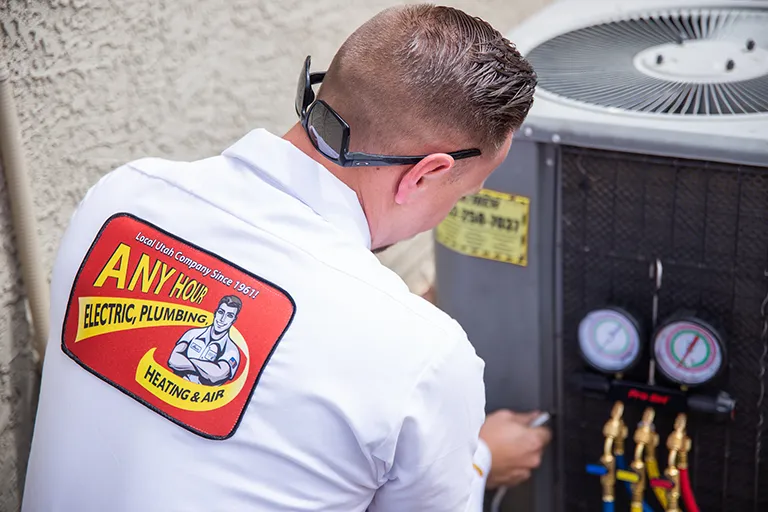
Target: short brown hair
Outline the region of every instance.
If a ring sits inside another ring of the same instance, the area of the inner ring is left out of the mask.
[[[225,305],[229,307],[234,307],[236,310],[235,316],[239,315],[242,308],[242,301],[239,297],[232,295],[222,296],[216,309],[222,305]]]
[[[435,145],[435,150],[446,151],[465,148],[445,148],[446,139],[454,139],[457,144],[468,143],[485,150],[498,149],[509,134],[520,127],[531,108],[537,80],[533,68],[511,43],[487,22],[450,7],[420,4],[390,8],[381,12],[356,30],[342,45],[328,69],[318,97],[327,101],[350,125],[352,150],[382,152],[396,148],[398,140],[418,140]]]

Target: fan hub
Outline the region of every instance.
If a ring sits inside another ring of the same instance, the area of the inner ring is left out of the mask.
[[[746,40],[742,45],[733,40],[690,40],[680,43],[667,43],[651,47],[637,53],[633,60],[636,69],[649,76],[667,81],[706,84],[717,84],[744,81],[768,75],[768,50],[760,47],[753,47],[750,51]]]

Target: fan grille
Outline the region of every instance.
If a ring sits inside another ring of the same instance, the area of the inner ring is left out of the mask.
[[[704,9],[650,13],[590,26],[560,35],[541,44],[530,51],[528,57],[537,72],[541,90],[572,101],[631,112],[686,116],[755,114],[768,112],[768,11],[757,9]]]

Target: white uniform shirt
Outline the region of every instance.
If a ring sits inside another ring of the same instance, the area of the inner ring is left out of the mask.
[[[477,436],[484,419],[483,366],[459,325],[428,302],[410,293],[404,283],[371,253],[369,227],[355,192],[285,140],[256,129],[218,156],[190,163],[147,158],[119,167],[99,181],[81,202],[61,243],[52,276],[51,328],[23,504],[23,512],[299,511],[448,512],[468,510],[471,487],[483,488],[477,473],[488,469],[490,457]],[[238,369],[217,386],[192,383],[167,370],[169,354],[184,332],[209,326],[218,301],[225,292],[240,298],[243,304],[229,336],[238,349]]]

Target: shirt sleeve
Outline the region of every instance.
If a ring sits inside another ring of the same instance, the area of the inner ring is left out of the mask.
[[[369,512],[400,512],[412,510],[423,512],[476,512],[471,508],[470,497],[479,479],[484,480],[485,471],[479,471],[476,458],[479,442],[479,430],[483,423],[485,402],[483,378],[484,363],[475,353],[468,341],[464,341],[424,372],[405,407],[405,415],[395,443],[393,461],[385,476],[386,480],[378,490],[369,508]],[[483,465],[490,466],[487,460]]]
[[[474,461],[475,469],[479,472],[473,482],[471,491],[470,502],[467,508],[467,512],[483,512],[484,499],[486,491],[487,478],[491,467],[491,463],[492,459],[490,451],[484,441],[480,439],[475,454]]]
[[[230,379],[234,377],[237,372],[240,362],[240,355],[239,350],[235,344],[231,340],[226,343],[225,349],[223,353],[217,361],[225,361],[228,365],[230,369]]]

